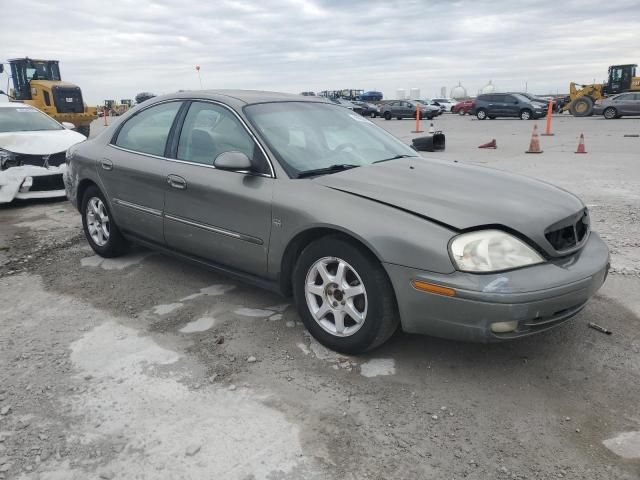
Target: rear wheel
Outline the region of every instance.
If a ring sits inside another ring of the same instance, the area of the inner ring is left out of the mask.
[[[483,109],[478,109],[476,113],[476,117],[480,120],[484,120],[487,118],[487,114],[485,110]]]
[[[614,107],[609,107],[604,110],[603,114],[604,118],[609,119],[614,119],[618,117],[618,113]]]
[[[572,115],[578,117],[583,117],[591,115],[593,113],[594,103],[590,97],[584,96],[578,98],[573,101],[569,107],[569,110]]]
[[[531,110],[525,109],[520,112],[519,117],[523,120],[529,120],[533,118]]]
[[[385,112],[384,115],[384,119],[387,120],[391,120],[392,116],[391,116],[390,112]]]
[[[463,108],[461,108],[458,110],[458,114],[461,116],[464,116],[465,114],[465,112]]]
[[[357,354],[373,349],[385,342],[397,330],[398,320],[394,294],[389,280],[383,268],[373,256],[344,237],[337,235],[325,237],[314,242],[305,248],[298,259],[293,274],[294,299],[299,313],[307,329],[321,343],[331,349],[348,354]]]
[[[96,186],[90,186],[84,194],[81,206],[83,229],[87,239],[94,252],[103,257],[107,258],[121,256],[126,250],[126,242],[115,223],[103,194]]]
[[[376,118],[377,115],[376,112],[372,112],[374,111],[370,112],[370,117],[372,118]]]

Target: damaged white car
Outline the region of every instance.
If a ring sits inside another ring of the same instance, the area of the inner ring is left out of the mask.
[[[65,154],[69,147],[86,139],[84,135],[71,130],[74,126],[70,124],[61,124],[36,108],[29,105],[18,103],[0,103],[0,203],[5,203],[20,199],[65,197],[63,175],[66,169]]]

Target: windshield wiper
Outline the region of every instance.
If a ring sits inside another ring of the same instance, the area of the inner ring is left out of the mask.
[[[379,163],[393,160],[403,158],[414,158],[419,157],[416,155],[400,154],[389,158],[378,160],[371,163]]]
[[[303,178],[311,176],[326,174],[334,173],[358,167],[361,165],[349,164],[335,164],[328,167],[321,168],[303,171],[298,173],[296,178]]]

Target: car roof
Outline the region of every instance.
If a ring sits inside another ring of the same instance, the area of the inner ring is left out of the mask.
[[[304,96],[297,94],[255,90],[218,89],[214,90],[196,90],[188,91],[186,90],[153,98],[154,104],[158,99],[179,98],[205,98],[222,101],[228,103],[252,104],[270,102],[281,102],[288,101],[325,103],[329,100],[323,97],[311,96]]]

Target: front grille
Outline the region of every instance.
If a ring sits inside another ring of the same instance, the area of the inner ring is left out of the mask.
[[[64,151],[49,155],[34,155],[20,154],[16,155],[16,165],[27,165],[43,167],[50,166],[55,166],[57,167],[65,163],[66,159],[66,155]]]
[[[33,176],[33,184],[29,190],[30,192],[39,191],[48,191],[61,190],[65,189],[62,174],[55,174],[55,175]]]
[[[545,234],[546,239],[556,251],[561,252],[572,249],[580,245],[587,237],[589,230],[589,217],[586,209],[576,215],[557,223],[548,228]]]
[[[54,102],[58,113],[84,113],[84,105],[81,91],[79,87],[72,87],[54,86],[52,90]]]

